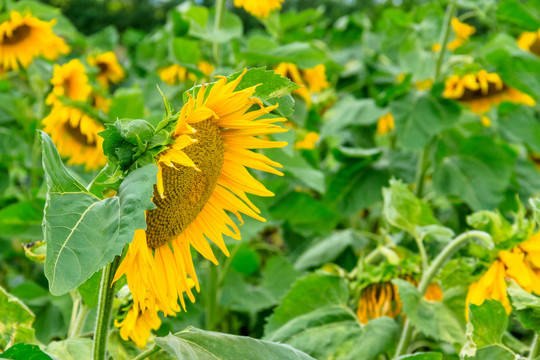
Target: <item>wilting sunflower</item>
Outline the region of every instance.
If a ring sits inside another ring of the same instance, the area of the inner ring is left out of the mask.
[[[401,314],[402,308],[402,303],[400,299],[397,286],[389,281],[370,284],[362,290],[358,304],[357,313],[359,320],[362,324],[366,324],[370,320],[384,316],[394,318]],[[440,301],[443,296],[442,290],[437,283],[433,283],[428,288],[424,297],[426,300],[435,301]],[[405,277],[404,279],[416,285],[416,281],[409,277]]]
[[[311,150],[315,148],[315,145],[319,138],[319,134],[315,132],[309,132],[301,141],[297,141],[294,146],[297,149],[302,149]]]
[[[267,19],[271,11],[275,10],[279,10],[282,8],[282,4],[285,0],[235,0],[233,4],[237,7],[243,7],[245,11],[258,18]]]
[[[387,113],[379,118],[377,124],[377,129],[376,133],[380,135],[383,135],[388,133],[394,130],[395,128],[395,124],[393,116],[391,113]]]
[[[146,212],[147,230],[136,230],[134,238],[115,276],[115,281],[125,274],[133,299],[133,312],[143,317],[146,312],[162,312],[166,315],[172,315],[180,311],[179,300],[185,311],[184,292],[193,302],[192,283],[198,292],[199,286],[190,251],[191,247],[216,265],[217,261],[208,241],[214,242],[228,257],[228,251],[223,240],[224,234],[236,239],[241,239],[237,224],[229,218],[227,212],[234,213],[242,223],[241,213],[261,221],[265,221],[245,193],[263,196],[274,196],[247,171],[246,167],[282,175],[273,168],[282,166],[259,153],[250,150],[257,149],[283,147],[287,143],[261,140],[257,136],[287,131],[274,123],[284,121],[283,117],[258,119],[278,106],[264,107],[261,101],[253,96],[256,87],[235,91],[245,72],[229,84],[224,76],[211,87],[202,86],[195,99],[190,98],[181,110],[173,136],[174,142],[170,148],[158,155],[158,181],[155,187],[153,201],[157,208]],[[250,111],[253,106],[259,109]]]
[[[56,21],[44,22],[32,16],[29,12],[24,16],[20,13],[16,11],[11,11],[9,19],[0,24],[0,67],[5,70],[18,69],[20,65],[25,69],[36,57],[41,56],[52,60],[57,58],[61,54],[67,54],[70,49],[63,39],[53,33],[52,28]]]
[[[507,295],[505,277],[512,278],[527,292],[540,295],[540,233],[537,233],[528,240],[515,247],[510,251],[500,251],[497,258],[478,281],[470,285],[466,299],[467,309],[469,304],[481,305],[487,299],[493,299],[502,303],[508,313],[510,313],[512,308]],[[466,312],[468,317],[468,309]]]
[[[456,35],[455,39],[452,42],[448,43],[448,49],[454,50],[466,43],[471,35],[475,33],[476,29],[472,26],[471,26],[459,21],[455,16],[451,21],[451,25]]]
[[[50,135],[58,150],[61,155],[69,158],[68,164],[73,165],[85,165],[86,170],[96,169],[106,164],[107,160],[102,151],[102,147],[103,139],[97,134],[105,129],[103,125],[99,122],[86,114],[81,110],[75,107],[65,106],[61,102],[56,102],[47,117],[43,119],[44,131]]]
[[[462,77],[454,74],[445,81],[445,89],[443,93],[443,97],[456,100],[468,106],[473,113],[482,114],[488,111],[492,106],[496,106],[503,102],[521,103],[530,106],[534,106],[535,102],[533,98],[509,86],[502,81],[498,74],[494,73],[489,73],[484,70],[480,70],[477,74],[468,74]]]
[[[63,65],[55,65],[51,82],[53,88],[47,99],[46,103],[50,105],[54,103],[62,96],[78,101],[86,101],[90,95],[92,89],[88,83],[88,78],[86,74],[85,67],[79,59],[74,59]]]
[[[111,83],[118,84],[125,76],[125,71],[118,62],[117,58],[114,52],[110,51],[101,54],[87,58],[89,65],[99,67],[99,72],[97,75],[97,80],[103,87],[108,88]]]
[[[540,29],[534,32],[525,32],[521,34],[517,42],[519,47],[532,53],[540,57]]]

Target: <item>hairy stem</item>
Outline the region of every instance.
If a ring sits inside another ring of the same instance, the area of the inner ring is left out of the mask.
[[[442,33],[441,49],[438,57],[436,62],[435,75],[435,83],[440,79],[442,67],[442,63],[446,52],[450,33],[451,23],[455,9],[455,4],[452,2],[450,2],[447,7],[445,16],[443,32]]]
[[[104,360],[106,356],[109,328],[115,291],[115,283],[112,282],[116,271],[120,263],[120,258],[118,255],[114,260],[103,268],[100,288],[99,293],[99,298],[93,347],[93,360]]]
[[[148,357],[157,352],[161,350],[159,347],[154,344],[151,348],[141,353],[132,360],[140,360],[148,358]]]

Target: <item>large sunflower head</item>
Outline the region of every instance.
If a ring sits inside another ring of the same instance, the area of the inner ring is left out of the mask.
[[[28,13],[24,15],[16,11],[11,11],[8,19],[0,24],[0,67],[6,70],[17,69],[21,66],[24,68],[28,67],[35,57],[42,56],[49,59],[55,59],[61,54],[67,54],[70,49],[63,39],[53,33],[52,28],[55,24],[55,20],[48,22],[42,21]]]
[[[254,97],[255,87],[236,90],[243,74],[232,81],[222,78],[211,86],[201,86],[195,98],[190,98],[178,115],[178,121],[172,134],[173,144],[158,155],[158,177],[153,199],[156,209],[146,212],[147,230],[138,230],[116,274],[115,280],[125,274],[136,307],[140,313],[161,311],[168,316],[180,310],[179,301],[185,310],[184,293],[193,301],[192,284],[199,291],[199,285],[191,256],[191,248],[217,265],[217,260],[209,244],[208,239],[218,246],[228,256],[223,234],[239,240],[240,233],[235,222],[229,218],[228,212],[234,213],[242,224],[241,213],[264,222],[259,211],[246,195],[273,196],[272,192],[268,190],[248,172],[247,168],[283,175],[273,168],[282,166],[253,149],[284,147],[287,143],[262,140],[256,137],[286,131],[274,123],[285,120],[268,115],[277,106],[265,107],[258,98]]]
[[[256,17],[266,19],[269,15],[271,11],[278,10],[282,9],[282,4],[285,0],[235,0],[233,4],[237,7],[243,7],[245,11]]]
[[[77,108],[69,106],[64,106],[61,102],[56,102],[47,117],[43,119],[44,131],[50,135],[58,150],[61,155],[69,158],[68,164],[73,165],[85,165],[86,170],[96,169],[106,164],[107,160],[103,153],[102,149],[103,139],[97,134],[104,130],[102,124],[86,114],[81,110]]]
[[[491,106],[496,106],[505,101],[533,106],[536,102],[531,97],[509,86],[502,81],[498,74],[494,73],[489,73],[485,70],[481,70],[475,74],[468,74],[462,77],[457,75],[453,75],[446,80],[443,97],[456,100],[468,106],[472,112],[482,114],[490,110]]]
[[[525,32],[521,34],[517,42],[519,47],[536,55],[540,57],[540,29],[534,32]]]
[[[65,97],[77,101],[86,101],[91,93],[91,87],[88,83],[88,77],[86,74],[85,67],[79,59],[74,59],[63,65],[55,65],[51,82],[53,86],[52,92],[47,99],[47,104],[52,104],[58,100],[58,97]]]
[[[125,71],[118,62],[117,58],[114,52],[109,51],[95,56],[88,57],[87,60],[90,65],[98,67],[99,71],[97,75],[97,79],[103,87],[108,88],[110,83],[118,84],[125,76]]]

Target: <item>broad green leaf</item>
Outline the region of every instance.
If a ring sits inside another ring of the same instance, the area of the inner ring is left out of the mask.
[[[360,250],[370,242],[352,229],[348,229],[343,231],[338,231],[314,244],[297,259],[295,263],[295,268],[301,270],[320,265],[333,260],[348,247],[352,247],[356,251]]]
[[[533,5],[529,5],[517,0],[503,0],[497,4],[497,20],[503,23],[507,23],[515,26],[520,29],[532,31],[536,31],[540,26],[540,12]]]
[[[45,274],[49,281],[49,287],[52,294],[61,295],[79,286],[116,256],[121,254],[124,246],[132,240],[135,230],[146,228],[144,211],[155,207],[151,201],[157,170],[156,165],[148,165],[129,174],[120,186],[116,196],[101,200],[90,193],[67,172],[50,138],[46,134],[41,133],[43,148],[43,161],[48,187],[48,196],[43,227],[45,240],[47,241],[47,253],[45,267]]]
[[[77,288],[77,289],[81,296],[84,302],[84,304],[90,308],[96,307],[98,305],[99,297],[99,292],[101,280],[101,270],[95,273],[87,280]]]
[[[297,281],[282,300],[281,304],[277,307],[272,315],[267,319],[267,323],[265,327],[265,333],[267,337],[289,321],[296,317],[310,312],[325,306],[346,305],[348,298],[348,290],[346,282],[341,277],[325,274],[313,273]]]
[[[264,272],[264,277],[261,286],[270,292],[276,299],[276,304],[280,302],[281,298],[287,293],[292,285],[298,278],[299,274],[287,260],[277,256],[272,256],[266,262]]]
[[[491,209],[495,208],[503,199],[503,192],[508,186],[516,156],[508,146],[497,144],[491,137],[477,136],[466,139],[461,143],[457,154],[451,154],[438,160],[436,164],[433,176],[433,182],[436,189],[440,194],[457,196],[474,210]]]
[[[181,6],[181,10],[183,18],[190,22],[190,25],[188,34],[194,37],[202,39],[211,42],[226,43],[235,38],[239,38],[243,32],[243,25],[241,20],[234,14],[225,10],[221,22],[220,28],[216,30],[214,24],[215,10],[200,6]]]
[[[393,346],[397,340],[399,328],[395,321],[387,317],[382,317],[371,320],[364,328],[364,334],[360,337],[359,341],[345,359],[348,360],[369,360],[376,359],[378,355],[388,352]]]
[[[401,181],[391,180],[389,188],[383,188],[383,194],[384,204],[383,213],[388,222],[392,225],[408,232],[414,236],[419,236],[419,227],[430,225],[437,225],[438,223],[434,217],[432,211],[428,205],[414,195]]]
[[[34,345],[21,343],[11,347],[4,352],[0,354],[0,359],[21,360],[59,360],[59,359],[44,352],[40,349],[38,345]]]
[[[403,305],[403,312],[408,318],[413,326],[425,335],[434,339],[451,343],[452,344],[464,342],[464,332],[461,325],[452,312],[446,306],[443,302],[437,301],[430,301],[423,299],[421,295],[415,287],[407,281],[395,278],[392,282],[398,286],[399,295]]]
[[[37,240],[43,239],[43,235],[41,227],[41,221],[42,223],[44,201],[40,199],[34,199],[36,200],[15,203],[7,206],[0,210],[0,237],[9,238],[19,238]]]
[[[434,135],[439,133],[443,130],[451,127],[458,121],[460,113],[460,108],[455,102],[437,97],[427,92],[413,92],[400,99],[392,102],[390,111],[394,117],[397,137],[400,143],[407,149],[420,149],[424,147]]]
[[[248,50],[242,53],[242,55],[250,64],[261,63],[268,63],[277,64],[281,62],[289,62],[297,64],[301,68],[311,68],[319,64],[325,64],[328,60],[328,55],[321,49],[312,44],[304,42],[294,42],[289,44],[288,44],[264,51],[252,51]]]
[[[488,299],[480,306],[472,304],[469,305],[469,322],[467,326],[467,335],[469,342],[472,342],[478,348],[482,348],[489,345],[502,344],[502,338],[508,324],[508,317],[505,309],[501,303],[494,300]]]
[[[237,336],[214,332],[200,330],[193,328],[189,328],[174,335],[170,334],[165,337],[158,337],[154,340],[157,345],[170,355],[180,360],[313,360],[313,358],[287,345],[274,343],[242,336]]]
[[[102,30],[87,37],[87,41],[89,46],[92,50],[99,50],[102,52],[109,51],[113,51],[115,47],[118,43],[119,37],[118,31],[115,26],[109,25]]]
[[[520,358],[509,349],[503,345],[498,344],[496,345],[492,345],[478,350],[474,356],[468,356],[464,358],[467,360],[515,360]]]
[[[513,279],[507,280],[507,292],[516,317],[526,329],[533,330],[538,332],[540,329],[540,298],[523,290]]]
[[[109,112],[109,117],[112,123],[117,119],[126,118],[131,118],[135,119],[144,117],[144,98],[141,89],[135,88],[123,88],[117,90],[114,94],[111,100],[111,104]]]
[[[92,349],[93,343],[91,339],[69,339],[61,341],[56,341],[52,342],[45,347],[45,351],[63,360],[73,360],[90,359],[92,356]]]
[[[509,104],[506,104],[499,106],[498,111],[499,118],[498,125],[509,142],[528,145],[533,150],[538,153],[540,153],[540,125],[535,117],[533,110],[528,107],[524,106]]]
[[[7,347],[21,342],[30,342],[34,340],[34,331],[32,327],[32,324],[34,320],[34,315],[30,309],[20,300],[12,295],[6,292],[4,288],[0,286],[0,352]]]
[[[197,41],[191,40],[184,38],[177,37],[172,40],[172,50],[176,60],[180,63],[195,64],[199,61],[200,57],[199,44]]]
[[[435,353],[429,352],[431,353],[418,353],[410,355],[401,356],[396,360],[442,360],[443,358],[441,353]]]

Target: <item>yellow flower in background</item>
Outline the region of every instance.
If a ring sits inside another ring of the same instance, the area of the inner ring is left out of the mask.
[[[91,88],[88,82],[88,78],[86,74],[85,67],[79,59],[74,59],[63,65],[55,65],[51,82],[53,88],[46,101],[47,104],[50,105],[57,101],[59,96],[63,96],[78,101],[86,101],[91,93]]]
[[[440,51],[442,47],[440,43],[436,43],[432,45],[432,52],[436,52]]]
[[[415,82],[414,85],[418,90],[422,91],[431,89],[433,85],[433,79],[429,78],[422,80],[420,80]]]
[[[243,7],[245,11],[256,17],[266,19],[269,15],[271,11],[275,10],[279,10],[282,8],[282,4],[285,0],[234,0],[234,6],[239,7]]]
[[[85,165],[86,170],[96,169],[106,164],[107,160],[103,153],[102,149],[103,139],[97,134],[105,129],[103,125],[77,108],[63,105],[59,102],[56,102],[47,117],[43,119],[44,131],[50,135],[57,148],[60,155],[69,158],[68,165]]]
[[[534,32],[525,32],[521,34],[517,42],[518,46],[523,49],[532,53],[540,57],[540,29]]]
[[[196,81],[196,76],[188,71],[186,68],[177,64],[173,64],[169,66],[158,70],[158,74],[162,80],[166,83],[170,85],[174,85],[180,82],[183,82],[187,80]]]
[[[213,65],[210,63],[206,61],[201,61],[197,63],[197,67],[202,71],[205,76],[210,76],[214,71],[215,70]]]
[[[278,107],[264,107],[261,101],[253,95],[256,87],[235,91],[244,74],[229,83],[224,77],[210,87],[202,85],[195,99],[191,98],[182,109],[173,135],[174,144],[158,156],[158,181],[155,187],[153,201],[157,208],[146,212],[147,230],[136,230],[134,238],[115,276],[115,281],[125,274],[133,299],[133,311],[140,316],[149,311],[155,313],[161,311],[166,315],[173,315],[180,310],[179,301],[185,311],[184,293],[193,301],[192,284],[199,292],[199,284],[191,255],[191,247],[214,264],[218,263],[208,241],[217,245],[225,255],[229,255],[223,239],[224,234],[236,239],[241,239],[239,229],[226,212],[232,212],[242,224],[241,213],[264,222],[260,212],[248,198],[246,193],[262,196],[274,196],[247,171],[246,167],[281,175],[274,167],[282,166],[252,149],[274,148],[283,147],[287,143],[262,140],[256,137],[287,131],[274,123],[284,121],[283,117],[258,119]],[[249,111],[255,105],[259,109]]]
[[[120,328],[120,336],[127,341],[130,337],[139,348],[144,348],[150,335],[152,330],[157,330],[161,325],[161,320],[157,312],[147,311],[143,312],[139,311],[137,313],[133,307],[128,312],[123,320],[119,321],[115,320],[114,325]]]
[[[482,114],[490,110],[491,106],[497,106],[503,102],[508,102],[524,104],[530,106],[534,106],[535,102],[533,98],[505,84],[497,73],[489,73],[484,70],[480,70],[477,74],[468,74],[462,77],[454,74],[445,81],[445,89],[443,93],[443,97],[456,100],[468,106],[473,113]]]
[[[319,134],[315,132],[309,132],[304,138],[303,140],[296,142],[294,147],[297,149],[302,149],[311,150],[315,148],[315,145],[319,138]]]
[[[395,124],[393,116],[391,113],[387,113],[379,118],[377,124],[377,129],[376,133],[380,135],[383,135],[388,133],[394,130],[395,128]]]
[[[107,114],[109,110],[111,104],[111,100],[106,98],[101,95],[97,93],[92,93],[92,106],[96,109],[102,111]]]
[[[357,313],[360,323],[367,324],[370,320],[384,316],[394,318],[401,314],[402,308],[402,303],[400,299],[397,286],[389,281],[370,284],[362,290],[358,304]],[[443,296],[440,286],[436,283],[432,283],[427,290],[424,299],[431,301],[440,301]],[[403,278],[416,286],[416,281],[410,277]]]
[[[37,57],[42,56],[48,59],[54,60],[61,54],[66,54],[70,51],[70,47],[66,44],[64,40],[53,33],[52,28],[55,24],[55,20],[48,22],[42,21],[28,13],[24,16],[20,13],[16,11],[11,11],[9,18],[0,24],[0,68],[7,70],[17,70],[21,66],[26,69],[32,61]]]
[[[313,68],[303,70],[303,76],[311,93],[319,93],[323,90],[329,87],[330,85],[327,80],[326,73],[326,69],[323,64],[319,64]]]
[[[484,127],[490,127],[491,125],[491,119],[490,121],[489,117],[485,116],[481,116],[480,119],[481,122]]]
[[[461,22],[455,17],[451,20],[451,25],[457,37],[447,45],[450,50],[454,50],[459,47],[466,43],[471,35],[475,33],[476,29],[474,27]]]
[[[512,278],[527,292],[540,295],[540,233],[536,233],[530,239],[516,247],[510,251],[503,251],[499,252],[498,257],[493,263],[482,277],[476,282],[470,285],[466,300],[467,308],[466,312],[468,317],[468,305],[471,304],[481,305],[486,299],[493,299],[502,303],[508,314],[512,309],[507,295],[505,277]]]
[[[88,64],[99,68],[99,72],[97,75],[97,80],[103,87],[108,88],[111,83],[118,84],[125,76],[125,71],[118,62],[115,52],[109,51],[108,52],[87,58]]]

